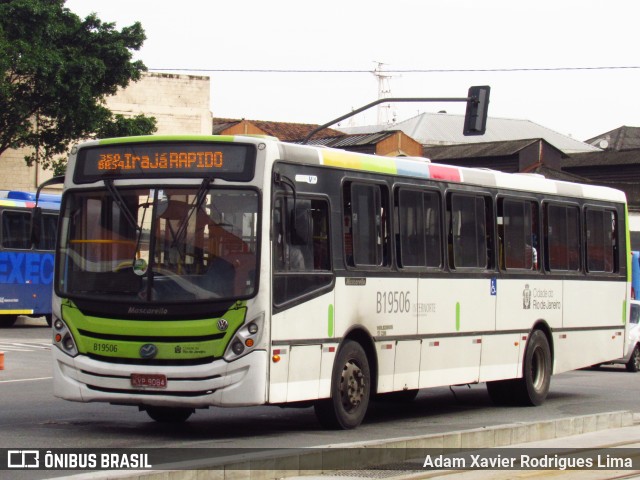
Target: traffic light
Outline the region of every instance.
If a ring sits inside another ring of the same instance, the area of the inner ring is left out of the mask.
[[[463,132],[465,136],[481,135],[485,134],[487,118],[490,90],[490,86],[473,86],[469,88]]]

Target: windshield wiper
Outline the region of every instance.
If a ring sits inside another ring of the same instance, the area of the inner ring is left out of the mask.
[[[142,228],[137,222],[131,211],[124,200],[119,192],[115,187],[113,183],[113,180],[109,179],[110,180],[104,180],[105,185],[107,189],[114,199],[120,210],[123,214],[125,218],[135,230],[141,232]]]
[[[182,219],[174,236],[173,237],[174,239],[171,248],[177,247],[182,238],[186,233],[187,227],[194,212],[198,211],[201,207],[206,197],[209,186],[213,179],[212,177],[206,177],[203,181],[197,193],[193,203],[190,205],[190,209],[188,215]]]

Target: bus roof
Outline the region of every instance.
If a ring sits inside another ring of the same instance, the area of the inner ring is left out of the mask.
[[[608,187],[547,179],[540,175],[517,173],[508,173],[487,169],[461,167],[431,162],[428,158],[379,156],[329,148],[281,142],[275,138],[243,135],[154,135],[146,136],[103,139],[82,143],[80,148],[98,145],[110,145],[155,142],[219,142],[266,143],[276,144],[279,149],[279,159],[292,162],[370,172],[459,183],[473,185],[570,196],[575,197],[622,202],[626,202],[625,194],[621,191]]]
[[[0,206],[22,208],[35,208],[36,193],[31,192],[12,190],[0,190]],[[41,208],[49,210],[60,210],[61,195],[57,194],[40,194],[38,201],[38,204]]]
[[[279,143],[281,160],[293,161],[361,171],[373,172],[482,186],[562,195],[603,200],[626,202],[625,194],[621,191],[608,187],[547,179],[543,175],[520,173],[507,173],[491,169],[462,167],[436,163],[432,163],[428,158],[404,157],[390,157],[369,155],[335,149],[310,147],[294,144]]]

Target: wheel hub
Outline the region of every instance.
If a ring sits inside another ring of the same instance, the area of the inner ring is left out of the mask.
[[[358,365],[352,362],[348,362],[343,369],[341,380],[341,394],[343,404],[347,407],[355,408],[359,406],[364,397],[365,387],[364,376]]]

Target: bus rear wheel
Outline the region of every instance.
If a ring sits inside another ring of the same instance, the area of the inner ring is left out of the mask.
[[[543,331],[535,330],[530,336],[526,347],[523,365],[523,377],[518,379],[487,382],[487,390],[492,401],[498,405],[512,405],[535,406],[541,405],[547,397],[550,385],[552,367],[551,352],[548,340]]]
[[[315,402],[315,413],[321,425],[326,428],[337,429],[351,429],[357,427],[362,422],[367,411],[371,394],[371,378],[369,364],[365,351],[359,343],[351,340],[346,340],[338,352],[334,364],[331,386],[331,398]]]
[[[186,421],[190,417],[194,410],[190,408],[166,407],[149,406],[143,407],[151,419],[161,423],[181,423]]]
[[[551,353],[549,343],[545,334],[542,330],[537,330],[532,333],[527,344],[523,368],[523,377],[520,382],[519,387],[519,394],[521,399],[521,403],[525,405],[537,406],[542,404],[546,399],[550,386],[552,367]]]

